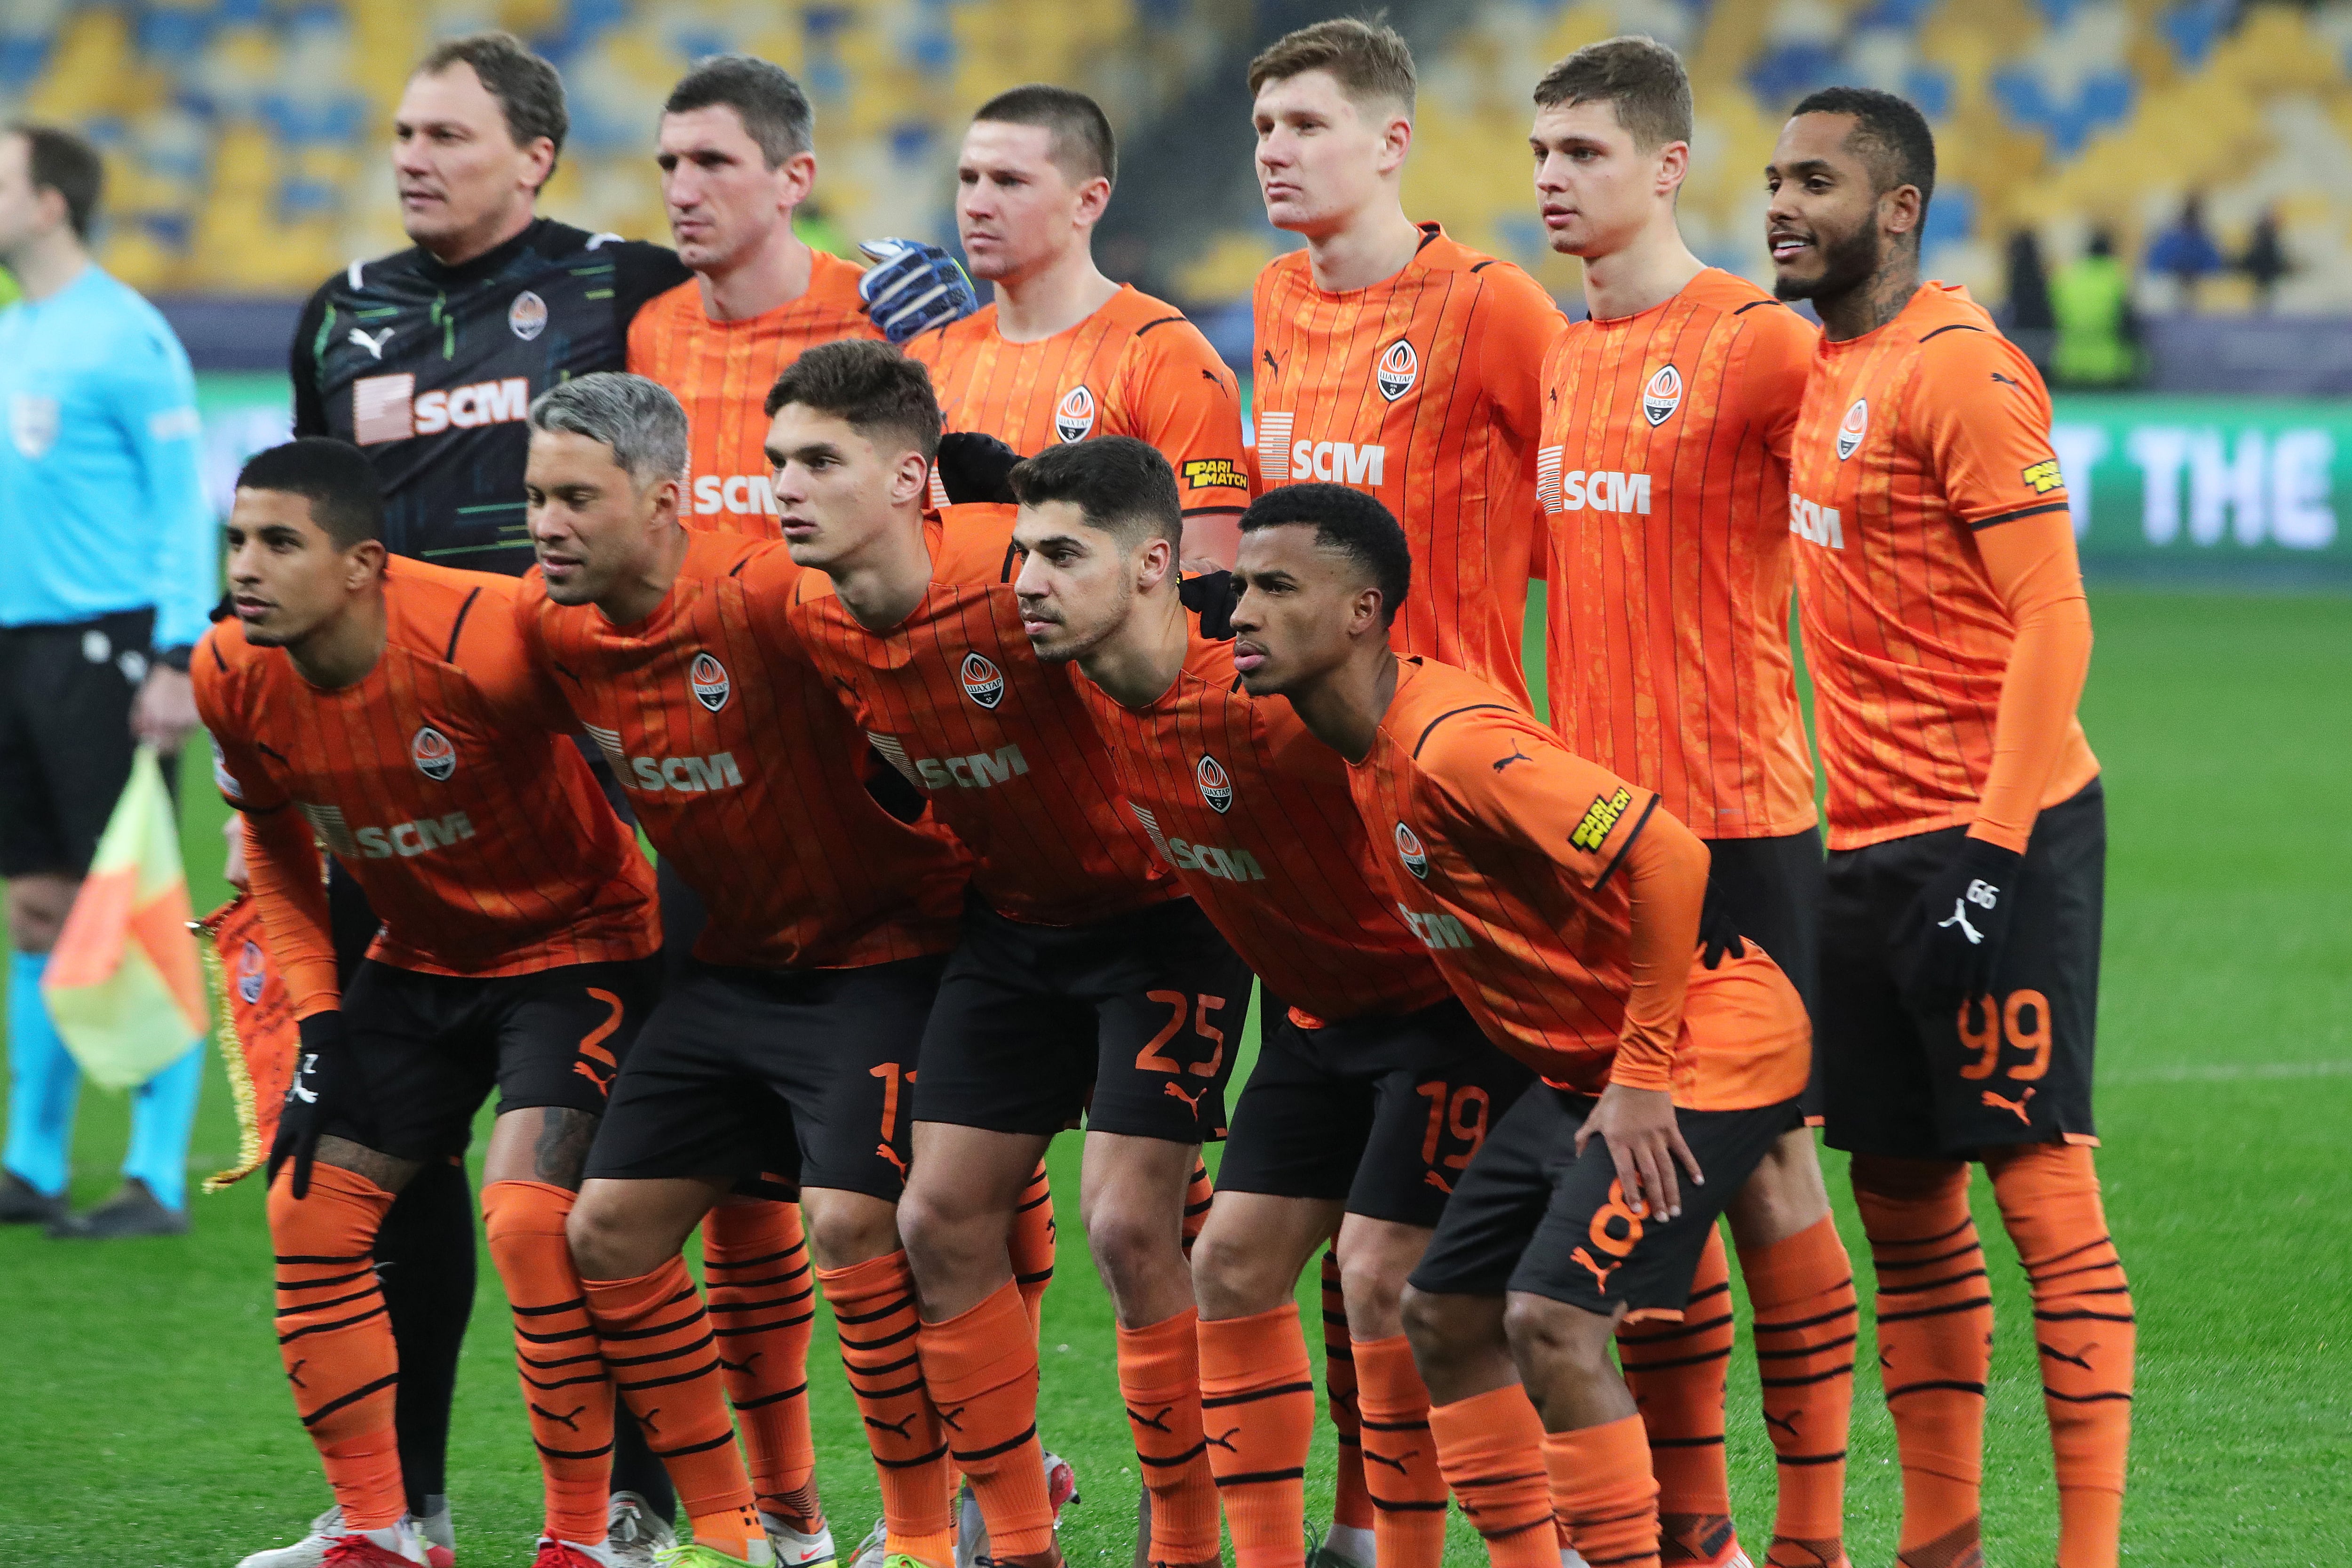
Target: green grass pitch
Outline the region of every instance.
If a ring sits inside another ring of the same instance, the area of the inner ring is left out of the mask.
[[[2100,640],[2084,718],[2105,767],[2113,827],[2099,1111],[2109,1210],[2138,1299],[2141,1356],[2125,1559],[2136,1564],[2331,1564],[2352,1535],[2352,1182],[2343,1152],[2352,1103],[2352,816],[2345,811],[2352,601],[2326,597],[2259,598],[2116,589],[2094,595]],[[71,1247],[16,1228],[0,1235],[0,1565],[211,1568],[290,1536],[326,1499],[316,1462],[291,1414],[270,1338],[269,1268],[260,1190],[251,1183],[197,1203],[189,1238]],[[1134,1466],[1114,1381],[1111,1320],[1074,1224],[1078,1141],[1062,1140],[1053,1164],[1067,1229],[1045,1316],[1043,1432],[1076,1464],[1086,1501],[1066,1515],[1065,1546],[1073,1563],[1127,1563],[1132,1545]],[[496,1279],[487,1259],[459,1392],[450,1482],[466,1568],[520,1568],[539,1521],[537,1487]],[[1987,1561],[2005,1568],[2053,1561],[2054,1499],[2022,1278],[1978,1184],[2000,1314],[1987,1458]],[[1898,1496],[1893,1447],[1864,1331],[1850,1480],[1849,1542],[1857,1564],[1891,1563]],[[812,1357],[824,1493],[845,1550],[874,1518],[877,1492],[825,1325]],[[1732,1373],[1730,1452],[1739,1522],[1753,1552],[1769,1537],[1772,1478],[1744,1329]],[[85,1093],[75,1193],[85,1203],[111,1189],[127,1122],[121,1098]],[[193,776],[186,836],[198,908],[218,896],[217,803]],[[236,1149],[229,1100],[216,1072],[207,1087],[194,1163],[217,1170]],[[1328,1518],[1328,1427],[1318,1435],[1309,1511]],[[1485,1560],[1457,1515],[1449,1563]],[[1840,1204],[1849,1248],[1866,1258],[1849,1203]]]

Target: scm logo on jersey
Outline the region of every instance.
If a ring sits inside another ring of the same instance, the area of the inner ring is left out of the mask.
[[[992,710],[1000,704],[1005,690],[1004,680],[1001,671],[990,659],[976,651],[967,653],[960,670],[960,679],[966,695],[979,706]]]
[[[1418,879],[1425,879],[1427,872],[1427,861],[1424,847],[1415,833],[1405,824],[1400,821],[1395,826],[1394,841],[1401,858],[1409,871]]]
[[[1409,340],[1399,339],[1384,351],[1377,363],[1375,375],[1376,386],[1385,400],[1393,403],[1412,388],[1418,377],[1418,356]]]
[[[718,659],[707,652],[698,651],[690,664],[688,673],[690,689],[697,700],[707,710],[715,713],[723,708],[730,695],[731,685],[728,672]]]
[[[525,419],[530,399],[529,378],[518,376],[416,394],[414,374],[405,373],[362,378],[352,385],[354,443],[362,446]]]
[[[420,728],[413,738],[411,749],[412,760],[421,773],[436,783],[451,778],[457,762],[453,743],[441,731],[428,724]]]
[[[1683,393],[1683,381],[1677,369],[1671,363],[1661,367],[1645,384],[1642,395],[1643,413],[1649,425],[1654,427],[1661,425],[1677,410]]]
[[[1204,802],[1221,816],[1228,811],[1232,803],[1234,792],[1229,775],[1213,756],[1203,753],[1196,768],[1196,782]]]
[[[1862,443],[1867,429],[1868,413],[1866,400],[1858,397],[1846,412],[1840,425],[1836,437],[1836,450],[1840,461],[1849,458]]]
[[[1082,384],[1070,388],[1057,402],[1054,413],[1055,432],[1065,444],[1081,441],[1093,432],[1097,413],[1097,401],[1089,387]]]

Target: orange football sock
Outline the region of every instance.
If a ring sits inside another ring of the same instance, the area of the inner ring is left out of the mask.
[[[661,1458],[689,1518],[695,1541],[732,1555],[748,1558],[751,1542],[766,1541],[756,1516],[751,1486],[735,1442],[709,1321],[682,1258],[673,1257],[649,1274],[624,1280],[582,1280],[605,1362],[655,1455]]]
[[[1857,1155],[1851,1168],[1856,1201],[1871,1245],[1877,1284],[1875,1310],[1882,1382],[1896,1433],[1904,1495],[1899,1556],[1908,1568],[1944,1568],[1978,1548],[1986,1385],[1990,1369],[1993,1315],[1983,1255],[1969,1205],[1969,1171],[1967,1164]]]
[[[1189,1310],[1143,1329],[1117,1329],[1118,1363],[1121,1390],[1150,1505],[1150,1560],[1157,1563],[1194,1563],[1217,1560],[1220,1549],[1219,1501],[1202,1428],[1197,1312]]]
[[[1287,1304],[1260,1314],[1199,1323],[1202,1416],[1210,1461],[1234,1545],[1236,1568],[1303,1568],[1303,1478],[1315,1417],[1311,1373],[1297,1309]]]
[[[1429,1425],[1444,1477],[1468,1519],[1485,1541],[1492,1568],[1559,1568],[1559,1544],[1544,1451],[1545,1434],[1538,1415],[1521,1385],[1515,1384],[1429,1410]]]
[[[1543,1448],[1555,1510],[1567,1528],[1570,1543],[1592,1568],[1659,1568],[1658,1487],[1650,1467],[1650,1450],[1643,1422],[1637,1414],[1599,1426],[1548,1435]]]
[[[2030,1280],[2060,1502],[2059,1568],[2113,1568],[2116,1564],[2134,1383],[2136,1318],[2128,1284],[2107,1226],[2091,1149],[2082,1145],[2048,1144],[2017,1148],[1988,1160],[2005,1226],[2018,1249]]]
[[[1341,1279],[1334,1249],[1324,1250],[1321,1267],[1322,1319],[1325,1356],[1325,1385],[1328,1417],[1336,1432],[1334,1524],[1369,1531],[1375,1527],[1374,1509],[1365,1483],[1360,1447],[1359,1382],[1353,1358],[1353,1342],[1347,1324]]]
[[[992,1554],[1004,1558],[1049,1552],[1054,1544],[1053,1520],[1035,1426],[1039,1376],[1035,1332],[1015,1285],[1010,1280],[976,1307],[941,1322],[921,1322],[917,1337],[923,1374],[950,1441],[951,1456],[972,1487],[988,1530]]]
[[[1039,1162],[1016,1207],[1010,1241],[1013,1267],[1018,1289],[1033,1327],[1033,1339],[1042,1333],[1042,1302],[1054,1276],[1057,1231],[1051,1191],[1045,1163]]]
[[[1725,1439],[1726,1382],[1734,1333],[1727,1260],[1718,1228],[1709,1228],[1682,1321],[1649,1320],[1622,1325],[1616,1336],[1624,1379],[1634,1396],[1648,1436],[1661,1517],[1663,1562],[1712,1561],[1732,1539]]]
[[[1778,1462],[1778,1507],[1769,1568],[1832,1568],[1843,1552],[1843,1509],[1857,1314],[1851,1264],[1832,1218],[1825,1216],[1810,1228],[1741,1256],[1741,1269],[1752,1303],[1763,1411]]]
[[[321,1163],[314,1165],[306,1197],[290,1196],[290,1172],[270,1185],[267,1199],[268,1222],[275,1255],[276,1327],[281,1356],[301,1420],[320,1456],[326,1476],[350,1531],[390,1528],[407,1511],[394,1423],[398,1372],[397,1354],[372,1256],[374,1238],[394,1195],[357,1173]]]
[[[815,1289],[800,1207],[795,1202],[764,1201],[719,1205],[707,1215],[702,1227],[706,1289],[727,1395],[740,1426],[757,1508],[808,1533],[821,1527],[823,1513],[814,1485],[815,1458],[807,1404],[807,1355],[814,1330]]]
[[[1195,1168],[1188,1185],[1182,1224],[1182,1250],[1188,1259],[1191,1256],[1193,1246],[1205,1225],[1213,1199],[1213,1185],[1203,1159],[1196,1157]]]
[[[593,1546],[605,1541],[614,1428],[614,1395],[565,1236],[565,1222],[577,1195],[570,1189],[541,1182],[502,1181],[484,1185],[480,1197],[488,1247],[511,1307],[520,1377],[542,1472],[546,1533],[561,1541]]]
[[[1377,1559],[1386,1568],[1437,1568],[1443,1554],[1449,1492],[1429,1427],[1430,1402],[1404,1335],[1354,1342],[1353,1352],[1359,1376],[1366,1483],[1376,1510],[1375,1534]]]
[[[904,1251],[841,1268],[818,1271],[835,1316],[843,1360],[879,1478],[887,1552],[904,1552],[929,1563],[949,1563],[954,1550],[954,1522],[950,1501],[954,1482],[944,1432],[924,1381],[917,1346],[919,1325],[914,1282]]]

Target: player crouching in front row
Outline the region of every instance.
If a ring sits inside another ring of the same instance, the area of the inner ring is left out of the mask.
[[[1388,633],[1412,570],[1405,536],[1383,506],[1351,489],[1318,484],[1279,489],[1259,499],[1243,518],[1234,664],[1253,696],[1286,695],[1308,730],[1349,762],[1349,787],[1400,911],[1489,1036],[1543,1076],[1500,1120],[1460,1178],[1403,1298],[1403,1321],[1432,1400],[1442,1463],[1448,1432],[1510,1433],[1545,1456],[1555,1512],[1588,1562],[1645,1568],[1658,1563],[1657,1486],[1636,1405],[1608,1354],[1620,1319],[1681,1316],[1699,1255],[1717,1216],[1728,1210],[1743,1249],[1806,1257],[1815,1318],[1849,1283],[1842,1248],[1816,1245],[1832,1224],[1816,1172],[1807,1183],[1763,1155],[1795,1124],[1809,1065],[1809,1025],[1794,987],[1757,946],[1705,968],[1697,942],[1708,861],[1705,847],[1643,790],[1580,758],[1492,686],[1440,662],[1396,658]],[[1809,1379],[1808,1427],[1843,1429],[1851,1389],[1851,1342],[1802,1345],[1784,1375]],[[1839,1545],[1823,1542],[1815,1561],[1843,1563]]]

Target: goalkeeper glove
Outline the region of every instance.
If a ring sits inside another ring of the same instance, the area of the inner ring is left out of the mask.
[[[961,266],[941,247],[922,242],[887,238],[860,242],[859,249],[876,263],[860,279],[859,292],[867,314],[892,344],[902,344],[921,332],[971,314],[981,307],[976,290]]]
[[[934,461],[934,471],[950,504],[986,502],[1012,505],[1016,502],[1008,482],[1011,470],[1024,459],[1010,446],[992,437],[972,432],[950,432],[941,437]]]
[[[273,1184],[280,1168],[290,1159],[294,1165],[289,1191],[296,1200],[307,1195],[319,1140],[329,1120],[341,1108],[339,1097],[351,1074],[346,1035],[341,1012],[331,1009],[299,1020],[299,1049],[297,1070],[286,1091],[267,1166],[267,1180]]]
[[[1947,867],[1927,881],[1895,927],[1896,977],[1907,1005],[1921,1014],[1943,1014],[1990,991],[2016,900],[2023,856],[1987,841],[1964,835]]]

